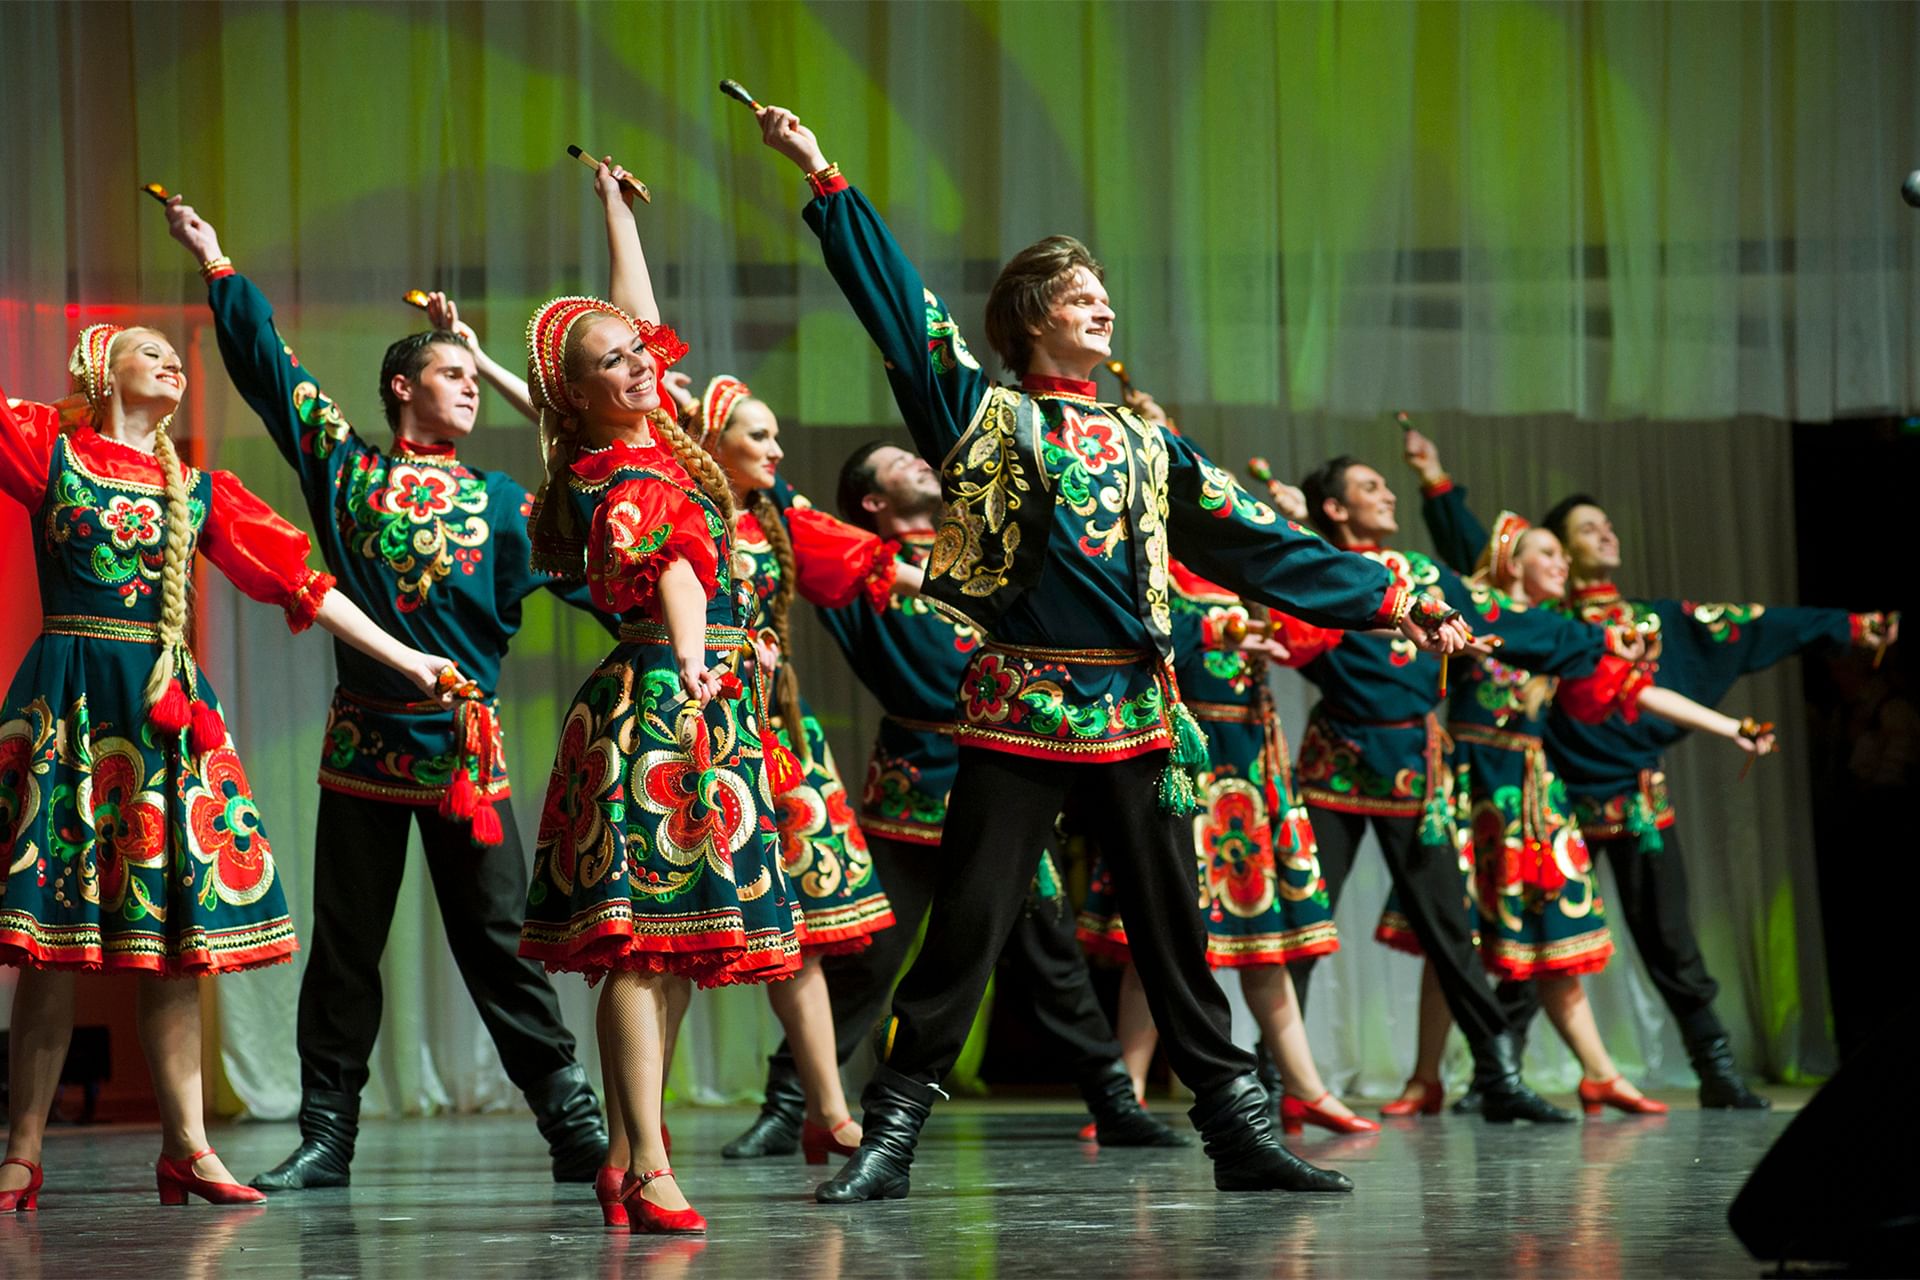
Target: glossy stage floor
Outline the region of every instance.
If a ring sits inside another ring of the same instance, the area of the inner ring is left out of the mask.
[[[1759,1275],[1727,1229],[1725,1207],[1802,1096],[1783,1090],[1774,1114],[1701,1113],[1676,1096],[1673,1114],[1654,1120],[1609,1116],[1567,1127],[1490,1126],[1473,1117],[1396,1121],[1375,1138],[1302,1140],[1299,1151],[1354,1176],[1353,1196],[1216,1194],[1200,1149],[1104,1152],[1073,1139],[1081,1117],[1059,1103],[949,1104],[937,1111],[917,1160],[908,1201],[849,1208],[816,1206],[809,1193],[825,1171],[792,1159],[723,1162],[716,1149],[747,1120],[746,1109],[678,1109],[669,1113],[683,1185],[712,1224],[707,1238],[630,1237],[601,1229],[589,1187],[552,1184],[530,1117],[494,1116],[375,1122],[363,1133],[351,1188],[278,1197],[266,1209],[160,1208],[151,1178],[154,1132],[111,1128],[56,1130],[46,1149],[48,1180],[39,1212],[0,1219],[0,1274],[9,1280],[396,1277],[405,1280],[644,1276],[651,1280],[791,1276],[835,1280],[875,1277],[1159,1277]],[[245,1176],[278,1160],[295,1138],[291,1124],[225,1126],[214,1138],[228,1164]]]

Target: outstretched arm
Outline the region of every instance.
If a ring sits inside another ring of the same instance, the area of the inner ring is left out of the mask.
[[[660,322],[659,310],[632,208],[634,191],[620,180],[628,172],[608,156],[603,159],[595,178],[596,192],[604,206],[611,267],[609,301],[635,318],[654,325]]]
[[[1465,489],[1457,485],[1443,468],[1437,446],[1420,432],[1409,428],[1404,436],[1404,456],[1409,465],[1419,474],[1423,499],[1422,516],[1433,538],[1441,560],[1460,573],[1471,572],[1488,542],[1489,534],[1467,503]]]
[[[439,687],[439,673],[455,664],[444,656],[427,654],[402,643],[381,628],[341,591],[329,590],[314,617],[315,622],[341,640],[404,675],[423,692],[450,706],[455,694]]]
[[[1641,710],[1651,713],[1689,730],[1695,730],[1724,738],[1735,743],[1741,750],[1756,754],[1768,754],[1774,747],[1774,735],[1770,732],[1749,734],[1744,730],[1750,724],[1706,707],[1675,691],[1655,685],[1642,690],[1638,696],[1638,704]]]
[[[922,457],[938,468],[973,420],[992,384],[966,345],[945,304],[925,286],[920,274],[895,241],[885,222],[859,192],[829,167],[814,134],[789,110],[767,106],[758,113],[765,144],[791,160],[808,178],[816,194],[803,215],[820,240],[826,265],[880,352],[904,420]]]
[[[484,350],[474,330],[459,318],[456,305],[443,291],[429,293],[427,311],[429,322],[434,328],[449,330],[459,335],[472,351],[481,377],[490,385],[522,416],[531,421],[537,420],[537,414],[531,401],[528,385],[524,379],[495,360]]]

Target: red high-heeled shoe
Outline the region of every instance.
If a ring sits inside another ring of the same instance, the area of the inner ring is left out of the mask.
[[[1627,1114],[1656,1115],[1666,1114],[1669,1109],[1665,1103],[1642,1096],[1630,1095],[1619,1088],[1620,1076],[1616,1075],[1606,1081],[1596,1083],[1582,1079],[1578,1091],[1583,1110],[1589,1116],[1600,1113],[1605,1106],[1611,1106]]]
[[[1308,1123],[1342,1134],[1377,1133],[1381,1127],[1377,1122],[1355,1115],[1341,1115],[1323,1110],[1320,1105],[1331,1096],[1330,1091],[1324,1091],[1319,1097],[1307,1102],[1288,1094],[1282,1094],[1281,1113],[1283,1133],[1299,1135]]]
[[[640,1193],[645,1186],[658,1178],[673,1175],[670,1166],[637,1174],[630,1174],[620,1201],[626,1210],[630,1230],[643,1233],[670,1234],[703,1233],[707,1228],[707,1221],[695,1209],[667,1210],[644,1199]]]
[[[1403,1089],[1402,1096],[1380,1106],[1380,1114],[1391,1117],[1403,1117],[1417,1115],[1439,1115],[1444,1103],[1444,1088],[1440,1080],[1415,1077],[1409,1079]],[[1415,1085],[1420,1086],[1421,1094],[1417,1100],[1406,1097],[1406,1090]]]
[[[23,1159],[10,1158],[0,1161],[0,1165],[19,1165],[29,1170],[30,1180],[26,1187],[0,1191],[0,1212],[23,1212],[36,1210],[38,1195],[44,1181],[41,1166]]]
[[[156,1163],[156,1181],[161,1204],[169,1207],[187,1204],[189,1192],[212,1204],[223,1205],[240,1205],[260,1203],[266,1200],[265,1194],[253,1188],[234,1183],[210,1181],[198,1175],[193,1166],[199,1160],[213,1154],[212,1148],[206,1148],[178,1161],[162,1154]]]
[[[843,1128],[854,1123],[851,1116],[828,1129],[803,1121],[802,1136],[802,1146],[806,1164],[825,1164],[830,1154],[851,1156],[858,1150],[857,1144],[847,1145],[837,1136]]]
[[[595,1177],[595,1194],[603,1215],[604,1225],[610,1228],[628,1229],[629,1225],[627,1210],[622,1198],[626,1174],[623,1168],[609,1165],[600,1168]]]

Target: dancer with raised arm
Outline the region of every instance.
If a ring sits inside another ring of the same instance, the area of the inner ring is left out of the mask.
[[[189,1193],[217,1203],[256,1203],[262,1193],[236,1184],[207,1141],[203,1108],[201,1016],[198,983],[179,980],[287,962],[297,945],[270,844],[213,689],[191,652],[189,583],[197,549],[250,598],[282,607],[295,634],[317,622],[364,656],[393,670],[416,696],[439,697],[450,662],[392,639],[307,563],[310,541],[226,473],[183,464],[168,431],[186,390],[181,359],[155,329],[95,324],[82,330],[68,364],[74,395],[56,406],[0,398],[0,490],[31,513],[44,621],[9,689],[0,734],[0,826],[8,875],[0,884],[0,962],[21,968],[9,1028],[9,1133],[0,1175],[0,1212],[36,1208],[42,1183],[41,1148],[71,1035],[76,971],[135,973],[139,1034],[153,1078],[163,1131],[156,1177],[162,1204],[184,1204]]]
[[[171,233],[203,266],[221,354],[230,377],[298,477],[326,561],[349,595],[393,633],[453,654],[479,693],[454,711],[416,696],[382,668],[336,644],[338,673],[320,763],[311,949],[300,990],[297,1039],[301,1068],[300,1145],[252,1184],[270,1192],[347,1185],[382,1007],[381,964],[405,867],[409,831],[417,827],[452,955],[509,1079],[524,1093],[549,1148],[556,1181],[591,1181],[605,1160],[607,1138],[599,1107],[545,972],[517,953],[528,882],[522,844],[512,811],[497,697],[501,666],[530,594],[548,588],[579,608],[592,609],[583,586],[562,583],[531,568],[527,491],[508,474],[469,467],[456,451],[475,426],[478,402],[475,355],[460,335],[442,326],[408,335],[388,347],[378,389],[392,438],[386,445],[363,437],[278,330],[267,298],[226,258],[214,227],[176,196],[167,208]]]
[[[1167,539],[1181,538],[1184,558],[1213,579],[1331,626],[1388,626],[1443,651],[1463,646],[1466,632],[1450,608],[1406,594],[1380,566],[1340,555],[1254,499],[1196,450],[1096,395],[1089,375],[1109,354],[1114,319],[1096,262],[1076,240],[1054,236],[1019,253],[1003,270],[989,301],[988,335],[1022,387],[997,386],[979,369],[942,302],[927,289],[877,214],[825,159],[812,133],[788,110],[759,111],[764,140],[804,171],[815,198],[805,211],[830,269],[882,354],[904,418],[923,457],[941,461],[949,509],[928,564],[926,593],[989,633],[965,670],[956,773],[923,951],[902,980],[881,1035],[882,1062],[863,1097],[865,1137],[852,1161],[816,1193],[826,1203],[905,1197],[914,1147],[1015,921],[1056,816],[1069,800],[1083,807],[1113,872],[1142,979],[1177,1073],[1197,1094],[1191,1116],[1205,1139],[1219,1189],[1350,1190],[1348,1179],[1301,1162],[1277,1141],[1252,1058],[1231,1043],[1227,1004],[1205,961],[1205,937],[1192,907],[1192,847],[1184,829],[1206,745],[1173,680]]]
[[[603,983],[596,1020],[615,1140],[598,1190],[607,1223],[647,1232],[704,1232],[706,1220],[688,1204],[667,1161],[661,1114],[669,988],[677,976],[707,986],[767,982],[799,973],[803,928],[798,897],[782,870],[774,778],[791,779],[798,767],[768,732],[770,683],[745,629],[755,590],[736,570],[731,489],[720,469],[664,408],[660,377],[687,349],[659,315],[620,170],[602,165],[596,187],[607,210],[614,298],[559,297],[540,307],[529,324],[530,386],[540,416],[547,474],[532,528],[535,565],[590,584],[596,605],[621,617],[620,642],[580,688],[565,719],[543,811],[521,953]]]
[[[1543,740],[1553,772],[1565,786],[1586,843],[1612,864],[1618,893],[1613,903],[1632,931],[1642,962],[1675,1019],[1699,1081],[1699,1104],[1709,1108],[1760,1109],[1771,1103],[1748,1087],[1734,1063],[1729,1035],[1711,1007],[1718,988],[1707,969],[1690,921],[1688,878],[1662,760],[1665,750],[1700,723],[1647,717],[1587,723],[1556,708],[1544,725]],[[1852,647],[1871,653],[1897,640],[1898,615],[1800,607],[1700,603],[1624,597],[1613,580],[1620,563],[1620,542],[1603,508],[1588,495],[1574,495],[1555,505],[1540,524],[1562,542],[1571,560],[1570,590],[1555,607],[1595,627],[1632,627],[1646,637],[1645,661],[1662,688],[1709,708],[1720,702],[1740,675],[1761,670],[1803,651]],[[1488,535],[1467,504],[1466,491],[1447,474],[1434,444],[1416,432],[1407,437],[1409,463],[1421,474],[1425,516],[1443,557],[1454,563],[1471,562],[1488,544]],[[1498,992],[1512,1027],[1521,1036],[1540,1006],[1536,988],[1508,982]]]

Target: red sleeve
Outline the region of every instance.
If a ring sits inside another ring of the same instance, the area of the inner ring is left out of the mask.
[[[822,608],[840,608],[861,596],[877,611],[886,608],[897,572],[898,545],[813,508],[792,507],[784,511],[798,569],[797,591],[808,601]]]
[[[287,614],[290,630],[297,634],[310,626],[335,579],[308,566],[310,539],[245,488],[232,472],[211,472],[212,490],[210,506],[199,544],[201,551],[246,595],[261,602],[280,605]]]
[[[1270,635],[1289,651],[1290,656],[1284,665],[1296,668],[1303,666],[1339,645],[1347,633],[1343,630],[1319,627],[1285,614],[1275,612],[1270,615]]]
[[[0,391],[0,491],[20,502],[31,511],[38,507],[44,495],[53,447],[60,430],[58,412],[53,406],[27,401],[9,401]]]
[[[1554,704],[1577,722],[1598,723],[1617,713],[1630,723],[1638,719],[1640,694],[1654,683],[1652,675],[1643,666],[1610,654],[1601,659],[1595,670],[1587,676],[1563,680],[1555,691]]]
[[[588,542],[587,575],[594,602],[602,609],[616,614],[638,609],[657,615],[656,592],[659,575],[675,560],[686,560],[693,568],[709,600],[717,589],[718,551],[703,509],[678,488],[661,480],[636,478],[614,484],[596,510]]]

